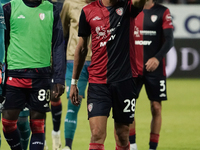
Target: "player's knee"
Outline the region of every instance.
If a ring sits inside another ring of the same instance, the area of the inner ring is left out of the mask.
[[[51,100],[51,105],[53,106],[57,106],[61,105],[61,99],[59,98],[57,99],[55,99]]]
[[[129,139],[128,140],[129,134],[129,130],[127,125],[127,128],[119,129],[116,130],[116,133],[118,137],[118,139],[121,144],[122,145],[126,146]]]
[[[161,115],[161,103],[159,102],[153,102],[151,106],[152,115]]]
[[[15,131],[17,128],[17,120],[9,120],[2,118],[3,131],[7,133],[9,133]]]
[[[94,128],[96,129],[92,129],[91,133],[92,131],[92,138],[91,136],[92,140],[93,141],[104,141],[106,137],[106,132],[103,131],[98,128]]]
[[[43,119],[30,119],[30,126],[32,133],[33,134],[40,133],[44,133],[44,124],[45,120]]]

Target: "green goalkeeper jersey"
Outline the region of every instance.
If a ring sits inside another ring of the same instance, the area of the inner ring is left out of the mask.
[[[11,8],[12,8],[10,20],[10,42],[7,53],[7,62],[9,70],[17,69],[32,68],[39,68],[46,67],[50,66],[51,54],[51,48],[52,34],[54,17],[53,14],[53,6],[49,1],[44,1],[37,7],[30,7],[26,6],[22,0],[15,0],[11,2]]]

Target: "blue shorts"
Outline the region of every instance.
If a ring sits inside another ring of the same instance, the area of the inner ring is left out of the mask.
[[[50,78],[36,79],[25,79],[26,82],[22,82],[24,81],[21,79],[18,81],[15,79],[11,77],[8,77],[5,88],[6,92],[6,100],[4,104],[4,109],[19,109],[23,110],[27,105],[30,110],[32,110],[37,111],[43,113],[50,111],[49,105],[50,95],[51,84],[51,80]],[[25,86],[23,87],[21,87],[21,85]],[[22,83],[24,84],[20,84],[21,83]]]
[[[90,61],[86,61],[84,65],[78,81],[78,85],[79,93],[80,96],[83,96],[84,99],[85,96],[85,91],[88,81],[89,76],[88,69],[87,69],[89,66],[91,62]],[[67,98],[69,98],[71,83],[72,76],[73,70],[73,61],[69,60],[71,61],[67,61],[66,78],[65,76],[66,82],[66,86]]]
[[[88,112],[88,118],[94,117],[97,116],[107,116],[108,118],[111,109],[112,107],[113,117],[116,123],[121,123],[130,124],[133,122],[134,118],[135,111],[136,95],[136,85],[134,77],[126,80],[114,83],[106,84],[99,84],[89,83],[88,92],[88,98],[87,102]]]
[[[145,85],[145,89],[148,97],[150,99],[148,100],[154,101],[158,101],[158,102],[162,101],[167,100],[167,95],[166,88],[167,90],[166,83],[166,76],[156,75],[158,76],[154,75],[150,75],[151,74],[147,75],[142,75],[144,76],[139,75],[136,82],[137,86],[137,94],[139,98],[139,94],[143,85]]]

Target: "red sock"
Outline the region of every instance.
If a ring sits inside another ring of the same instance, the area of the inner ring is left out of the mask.
[[[149,148],[152,149],[156,149],[158,145],[159,138],[159,134],[150,133],[150,137]]]
[[[136,135],[135,128],[131,128],[129,132],[129,140],[130,144],[132,144],[136,143]]]
[[[159,134],[150,133],[150,141],[156,143],[158,143],[159,139]]]
[[[104,145],[103,144],[95,143],[90,143],[89,146],[90,144],[89,149],[90,150],[105,150],[104,147]]]
[[[116,144],[116,150],[130,150],[130,142],[127,146],[123,147]]]

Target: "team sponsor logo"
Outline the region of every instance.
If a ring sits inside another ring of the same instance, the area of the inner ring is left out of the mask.
[[[114,40],[116,36],[116,33],[115,35],[111,35],[108,41]],[[100,42],[100,47],[104,47],[107,43],[106,41],[104,42]]]
[[[93,103],[90,103],[88,106],[88,111],[91,112],[93,108]]]
[[[136,40],[135,43],[135,45],[151,45],[152,41],[146,41],[140,40]]]
[[[157,20],[158,16],[156,15],[151,15],[151,21],[154,22]]]
[[[108,37],[106,35],[106,31],[104,27],[100,26],[102,27],[97,26],[95,30],[97,34],[97,38],[98,40],[101,36],[103,38],[101,39]]]
[[[122,16],[123,12],[123,8],[121,7],[117,9],[116,8],[116,13],[120,16]]]
[[[138,27],[136,25],[134,28],[134,34],[136,37],[140,37],[140,31]]]
[[[21,19],[25,19],[25,16],[21,15],[20,15],[16,18]]]
[[[74,124],[76,124],[78,123],[74,120],[65,119],[65,123],[66,122]]]
[[[40,13],[39,16],[41,20],[44,20],[45,16],[45,14],[44,13]]]
[[[31,143],[34,145],[43,145],[44,143],[39,141],[35,141]],[[20,143],[19,142],[19,144],[20,144]]]
[[[170,14],[168,14],[167,16],[166,14],[166,19],[167,21],[171,21],[172,19],[172,18]]]
[[[101,20],[102,19],[98,16],[97,16],[92,19],[93,21],[97,20]]]
[[[66,111],[69,113],[74,113],[76,112],[71,109],[70,109]]]

